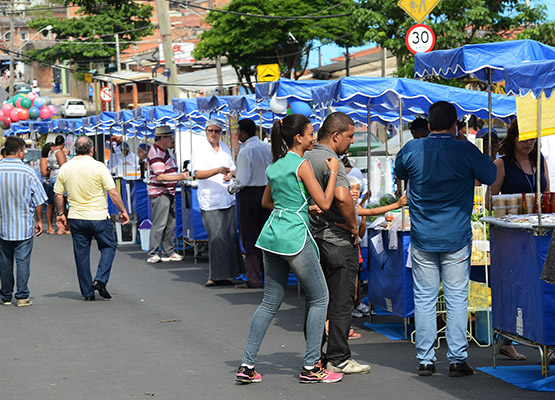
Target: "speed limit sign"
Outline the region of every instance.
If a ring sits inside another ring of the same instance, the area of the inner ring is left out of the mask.
[[[99,94],[101,101],[106,102],[110,102],[112,99],[112,92],[110,88],[109,87],[105,87],[101,89]]]
[[[408,31],[406,35],[406,44],[408,48],[413,54],[427,52],[431,51],[434,48],[436,39],[433,30],[428,26],[424,24],[416,24],[411,27]]]

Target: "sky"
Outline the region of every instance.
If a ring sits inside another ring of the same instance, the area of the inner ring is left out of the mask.
[[[345,49],[335,45],[326,45],[320,47],[322,65],[327,65],[331,63],[331,59],[343,55]],[[543,4],[547,6],[548,19],[551,21],[555,21],[555,0],[531,0],[531,4]],[[309,61],[308,68],[310,69],[317,68],[319,59],[318,50],[311,50],[309,57]],[[368,45],[349,49],[350,53],[351,53],[373,47],[375,47],[375,44],[370,44]],[[320,45],[319,43],[315,43],[315,47]]]

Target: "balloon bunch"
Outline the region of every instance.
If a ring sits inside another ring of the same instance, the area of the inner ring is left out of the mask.
[[[3,129],[8,129],[12,122],[17,122],[27,120],[38,120],[36,119],[46,120],[56,115],[57,111],[56,107],[52,105],[49,97],[39,97],[36,93],[32,92],[28,94],[17,94],[6,100],[0,110],[0,127]]]

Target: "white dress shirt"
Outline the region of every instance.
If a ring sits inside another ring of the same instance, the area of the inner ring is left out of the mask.
[[[208,178],[198,180],[198,190],[197,192],[200,210],[210,210],[227,209],[235,204],[235,196],[229,194],[227,188],[231,182],[223,180],[224,176],[221,172]],[[223,142],[219,142],[219,151],[215,151],[211,145],[207,140],[193,150],[193,159],[192,166],[193,171],[199,171],[208,170],[222,166],[227,167],[231,170],[235,170],[235,165],[233,161],[229,147]]]
[[[252,136],[244,142],[243,146],[239,152],[237,158],[237,169],[236,178],[229,188],[229,193],[235,193],[246,187],[252,186],[257,187],[262,187],[267,185],[266,169],[272,160],[272,154],[270,145],[262,141],[256,136]]]

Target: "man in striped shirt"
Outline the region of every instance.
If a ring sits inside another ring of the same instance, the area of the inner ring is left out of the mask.
[[[152,263],[171,261],[180,261],[184,258],[176,252],[174,246],[175,232],[175,192],[178,181],[189,179],[188,170],[179,174],[176,162],[168,150],[174,147],[174,134],[169,126],[160,126],[155,129],[155,142],[148,152],[149,177],[148,192],[152,207],[152,225],[150,235],[150,246],[147,262]],[[161,246],[161,255],[157,252]]]
[[[5,157],[0,163],[0,278],[1,282],[0,295],[0,301],[2,305],[11,305],[14,286],[13,264],[15,259],[17,267],[17,290],[15,294],[18,307],[30,306],[28,283],[30,272],[30,262],[33,243],[33,233],[40,235],[43,229],[41,220],[35,221],[35,209],[44,203],[47,197],[43,187],[33,169],[23,163],[25,152],[25,142],[19,137],[11,136],[6,139],[5,146]]]

